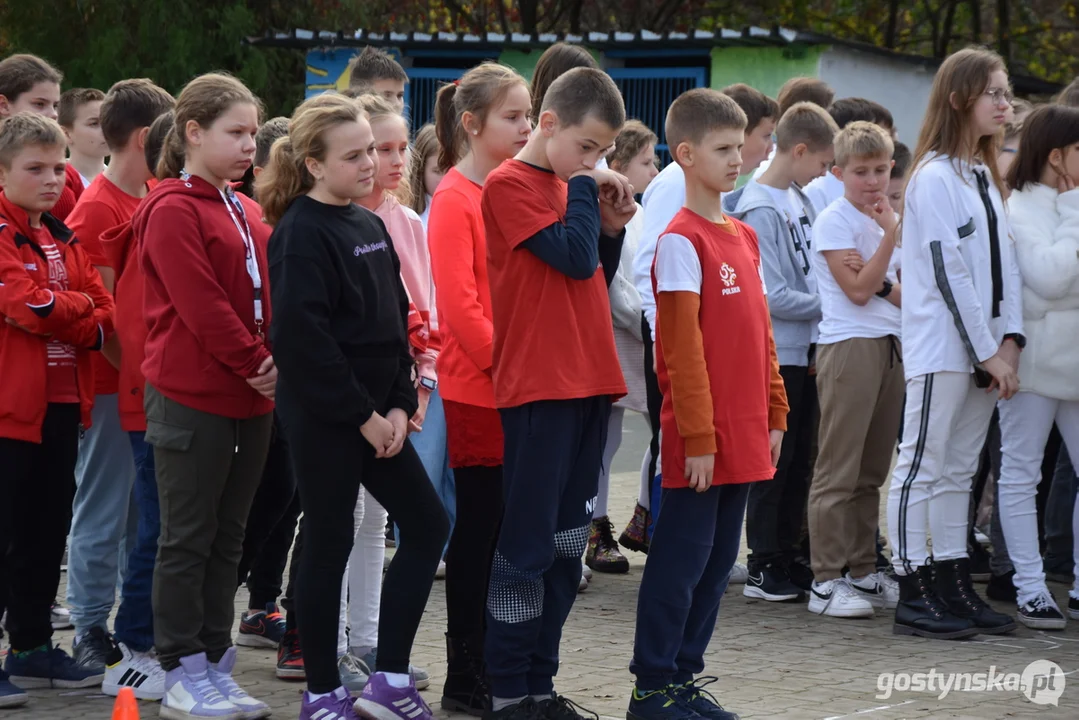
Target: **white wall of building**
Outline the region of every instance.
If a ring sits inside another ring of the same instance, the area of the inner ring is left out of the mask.
[[[875,101],[888,108],[893,115],[900,139],[913,150],[928,102],[934,71],[919,64],[836,46],[820,55],[818,77],[836,89],[836,98],[861,97]]]

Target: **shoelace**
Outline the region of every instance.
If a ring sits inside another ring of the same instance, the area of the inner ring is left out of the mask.
[[[714,676],[702,676],[684,685],[685,690],[691,693],[690,698],[692,700],[701,697],[708,701],[712,704],[722,709],[715,697],[711,693],[705,689],[709,685],[718,682],[718,678]],[[849,586],[846,591],[850,591]]]
[[[1055,604],[1051,598],[1044,594],[1039,594],[1027,603],[1034,609],[1035,612],[1039,612],[1052,609],[1055,609]]]
[[[593,720],[599,720],[599,716],[595,713],[584,708],[568,698],[561,696],[556,696],[554,700],[555,717],[564,720],[576,720],[579,718],[590,718]]]
[[[605,549],[613,549],[618,547],[613,535],[614,529],[613,524],[608,517],[596,523],[596,529],[599,534],[599,545]]]
[[[188,676],[192,681],[195,688],[202,696],[208,704],[214,705],[219,703],[226,702],[226,698],[216,687],[212,682],[208,674],[203,674],[202,677]]]
[[[343,665],[347,671],[355,675],[369,675],[369,672],[365,670],[361,662],[350,652],[346,652],[339,661],[339,665]]]

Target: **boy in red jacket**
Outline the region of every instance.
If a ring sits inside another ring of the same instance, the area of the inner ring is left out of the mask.
[[[49,214],[64,186],[65,144],[62,130],[52,119],[21,112],[0,122],[0,259],[0,377],[6,378],[0,390],[0,468],[0,548],[7,549],[8,622],[11,645],[0,680],[0,705],[14,705],[26,696],[15,686],[78,688],[99,685],[103,674],[79,668],[69,656],[51,642],[50,606],[56,595],[70,514],[73,476],[80,434],[91,424],[93,374],[89,352],[99,350],[111,330],[113,304],[83,248],[69,229]]]
[[[693,680],[704,668],[703,656],[715,626],[720,602],[737,555],[750,482],[772,479],[786,425],[787,403],[776,355],[756,235],[748,226],[723,216],[719,194],[733,190],[740,171],[746,115],[732,99],[714,90],[696,89],[683,94],[669,107],[665,131],[674,159],[685,172],[686,203],[659,237],[651,277],[657,303],[656,369],[663,396],[661,415],[663,494],[639,594],[634,654],[630,669],[637,677],[627,716],[631,720],[725,720],[738,717],[725,711]]]

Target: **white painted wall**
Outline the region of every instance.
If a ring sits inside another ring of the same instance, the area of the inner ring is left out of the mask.
[[[917,64],[842,47],[832,47],[820,56],[818,77],[836,89],[836,98],[861,97],[876,101],[889,109],[893,116],[900,140],[909,146],[913,151],[928,102],[934,71]]]

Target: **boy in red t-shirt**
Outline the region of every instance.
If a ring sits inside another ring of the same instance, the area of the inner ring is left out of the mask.
[[[0,452],[0,552],[6,556],[8,615],[6,626],[11,643],[0,678],[0,699],[6,707],[26,701],[18,686],[80,688],[100,685],[103,671],[79,666],[52,642],[50,605],[55,597],[70,516],[72,484],[80,431],[91,426],[92,384],[91,351],[99,350],[111,330],[112,303],[85,251],[69,229],[49,214],[63,187],[66,145],[62,130],[53,120],[29,113],[18,113],[0,123],[0,296]]]
[[[622,175],[596,168],[626,120],[622,97],[610,77],[600,71],[581,67],[562,75],[547,91],[537,127],[521,152],[488,175],[480,200],[486,233],[493,327],[493,385],[505,437],[504,469],[505,513],[491,571],[487,609],[486,664],[491,681],[492,703],[488,717],[522,719],[538,711],[551,716],[574,717],[573,705],[552,693],[561,631],[576,595],[582,570],[581,558],[589,531],[612,400],[626,393],[614,344],[607,287],[618,265],[625,225],[635,211],[631,187]]]
[[[682,94],[669,108],[665,133],[676,162],[684,169],[687,201],[659,238],[651,276],[657,304],[656,362],[663,397],[661,424],[663,507],[657,518],[639,594],[632,671],[637,678],[627,714],[631,720],[733,719],[693,680],[704,668],[703,655],[714,629],[720,601],[736,559],[750,482],[772,479],[786,425],[787,404],[774,345],[756,235],[750,227],[722,215],[720,193],[733,190],[740,171],[746,115],[733,100],[715,90],[699,89]]]
[[[137,473],[136,457],[143,461],[141,434],[127,431],[146,427],[125,426],[120,413],[119,377],[120,357],[119,335],[110,336],[95,361],[93,428],[80,439],[69,553],[67,599],[75,629],[74,657],[81,665],[104,672],[107,663],[110,667],[104,682],[105,693],[116,695],[122,685],[131,685],[140,699],[161,699],[165,677],[149,652],[153,646],[151,592],[156,543],[157,507],[155,474]],[[148,79],[128,79],[112,85],[101,106],[101,130],[110,149],[110,164],[85,190],[67,222],[81,242],[110,294],[115,291],[116,272],[101,239],[129,221],[148,191],[152,174],[144,154],[145,139],[154,120],[173,106],[173,97]],[[118,646],[114,648],[107,633],[108,617],[115,601],[116,575],[125,566],[121,605],[115,623]],[[120,546],[124,537],[129,557],[120,558]],[[117,316],[128,312],[117,298]]]

